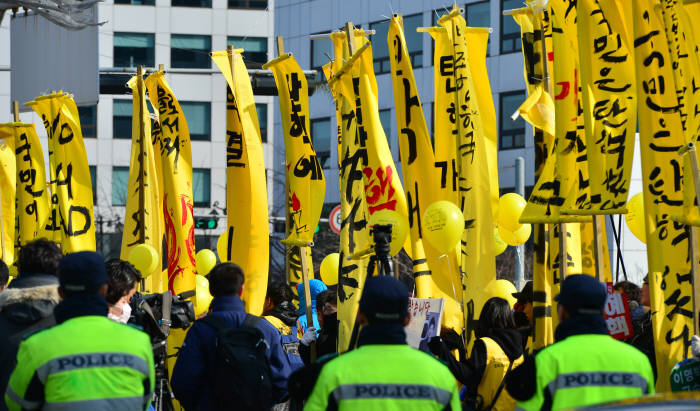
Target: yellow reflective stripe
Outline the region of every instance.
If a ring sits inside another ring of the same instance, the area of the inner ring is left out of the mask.
[[[449,405],[452,393],[450,391],[429,385],[413,384],[347,384],[336,387],[331,394],[338,403],[343,400],[366,399],[398,399],[421,400],[432,400],[444,405]]]
[[[101,353],[83,353],[54,358],[39,367],[36,372],[41,382],[45,383],[48,377],[55,373],[91,368],[99,368],[120,367],[133,369],[149,377],[149,368],[146,360],[138,356],[126,353],[106,352]]]
[[[122,411],[141,410],[145,409],[147,403],[142,396],[137,397],[111,398],[79,401],[46,403],[42,410],[45,411],[92,411],[96,410],[105,411]]]
[[[12,401],[21,406],[22,410],[32,410],[41,408],[42,403],[38,401],[30,401],[26,400],[12,390],[12,388],[8,385],[6,392],[7,397]]]

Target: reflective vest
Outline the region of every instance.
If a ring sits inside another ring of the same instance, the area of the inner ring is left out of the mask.
[[[648,359],[643,353],[632,346],[616,340],[607,335],[595,334],[583,334],[571,336],[544,349],[535,356],[536,378],[536,391],[533,397],[527,401],[518,403],[518,409],[533,410],[547,409],[556,410],[574,408],[637,397],[654,392],[654,380],[651,366]]]
[[[455,379],[447,367],[431,356],[407,345],[365,345],[339,356],[325,364],[314,388],[305,406],[305,410],[324,410],[328,409],[349,410],[375,410],[380,411],[403,410],[460,410],[461,408]]]
[[[59,325],[36,333],[21,343],[18,353],[17,366],[11,376],[4,399],[10,410],[28,409],[85,411],[90,410],[143,410],[148,407],[153,393],[155,380],[152,348],[148,335],[134,328],[110,320],[105,316],[83,316],[70,319]]]
[[[497,391],[503,380],[509,367],[510,361],[508,357],[496,341],[487,337],[481,338],[486,347],[487,361],[486,367],[480,383],[477,389],[477,396],[484,409],[493,403],[492,410],[496,411],[511,410],[515,407],[516,402],[508,393],[504,386],[494,404],[493,401]],[[523,362],[523,355],[513,361],[512,370]]]
[[[291,327],[285,324],[283,321],[276,317],[271,315],[266,316],[262,317],[269,322],[283,335],[290,335],[291,331]]]

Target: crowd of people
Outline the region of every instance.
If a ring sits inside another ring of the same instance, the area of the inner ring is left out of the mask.
[[[607,294],[602,284],[588,275],[570,275],[561,283],[561,292],[555,298],[559,324],[554,334],[555,344],[529,355],[535,313],[532,281],[515,294],[514,308],[505,298],[493,297],[484,304],[474,333],[476,338],[468,352],[463,334],[446,329],[428,342],[430,353],[408,347],[404,327],[409,323],[409,289],[390,275],[367,278],[360,301],[357,321],[361,327],[355,349],[338,355],[337,291],[314,279],[309,282],[312,319],[306,318],[303,284],[296,289],[300,300],[297,308],[291,288],[284,282],[269,284],[262,317],[247,314],[242,298],[246,274],[234,263],[217,264],[207,276],[212,300],[207,313],[189,328],[177,355],[170,382],[174,397],[185,410],[249,409],[254,410],[394,409],[561,410],[654,394],[656,374],[647,279],[641,288],[630,282],[617,283],[615,288],[627,296],[635,333],[629,341],[621,342],[609,337],[602,314]],[[6,388],[0,410],[145,410],[151,408],[156,381],[152,338],[132,324],[132,298],[137,292],[142,275],[129,263],[118,259],[106,261],[95,252],[79,252],[63,256],[54,242],[40,239],[23,246],[17,257],[18,275],[8,285],[8,267],[0,263],[0,384]]]

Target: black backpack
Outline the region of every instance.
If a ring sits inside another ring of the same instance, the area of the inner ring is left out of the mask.
[[[266,353],[268,346],[261,331],[255,326],[261,318],[247,314],[241,327],[233,328],[223,320],[213,315],[209,315],[200,320],[216,330],[216,364],[213,373],[212,385],[215,401],[215,409],[267,410],[273,406],[272,397],[272,383],[271,372]]]

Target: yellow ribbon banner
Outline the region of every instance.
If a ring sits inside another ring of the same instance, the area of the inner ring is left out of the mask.
[[[246,276],[246,286],[242,295],[248,312],[255,315],[261,315],[267,288],[269,264],[269,236],[267,188],[260,130],[252,89],[247,69],[242,58],[242,49],[235,49],[232,56],[226,50],[214,52],[212,58],[223,74],[229,87],[227,100],[227,256],[219,256],[222,260],[234,262],[242,268]]]
[[[167,249],[168,289],[176,293],[195,289],[195,253],[192,185],[192,157],[189,131],[183,111],[165,78],[163,72],[159,71],[148,76],[145,83],[151,103],[158,112],[158,118],[161,135],[159,148],[163,177],[163,204],[164,232]]]
[[[29,104],[42,119],[48,135],[50,167],[52,203],[54,206],[46,227],[47,232],[61,233],[53,236],[54,241],[60,238],[63,253],[69,253],[96,249],[94,225],[93,198],[91,178],[77,108],[72,97],[61,92],[39,97]]]
[[[14,241],[16,253],[25,244],[37,238],[45,236],[45,227],[49,214],[49,201],[50,194],[47,187],[46,181],[44,155],[33,124],[13,123],[14,139],[12,146],[16,155],[12,157],[16,162],[16,178],[11,179],[16,182],[15,236]],[[3,219],[6,212],[3,208]],[[3,201],[5,197],[5,191],[3,191]]]
[[[681,114],[661,11],[655,7],[657,1],[635,0],[633,4],[635,53],[640,135],[647,245],[652,317],[658,373],[657,392],[670,391],[670,380],[661,376],[668,376],[672,367],[679,361],[689,356],[691,332],[693,328],[693,311],[691,276],[687,229],[683,224],[671,221],[669,216],[682,214],[683,197],[681,168],[677,152],[684,143],[684,135]]]
[[[14,257],[15,253],[19,248],[15,242],[18,233],[16,229],[15,199],[16,185],[16,163],[15,159],[16,133],[17,128],[21,123],[0,124],[0,198],[1,202],[0,209],[2,217],[1,223],[2,235],[2,259],[9,267],[14,261]],[[43,173],[43,155],[41,158],[42,171]],[[29,124],[30,127],[34,130],[34,124]],[[44,178],[44,184],[42,188],[46,186]],[[34,188],[30,185],[30,191]],[[31,183],[31,173],[29,176]],[[23,185],[20,189],[24,189]],[[43,228],[42,224],[39,228]]]
[[[288,226],[287,239],[311,242],[321,214],[325,195],[325,179],[310,136],[309,119],[308,85],[306,77],[292,54],[285,54],[262,66],[272,70],[277,85],[285,146],[287,193],[287,218]],[[289,263],[289,282],[295,288],[301,281],[301,259],[299,246],[288,247],[287,256]],[[302,247],[303,253],[307,259],[307,266],[312,268],[310,247]]]
[[[161,153],[154,150],[151,134],[151,120],[147,106],[145,93],[146,89],[142,79],[134,75],[126,85],[132,90],[133,99],[132,112],[132,139],[128,186],[125,211],[125,217],[120,258],[127,261],[133,246],[143,243],[153,246],[158,252],[156,269],[151,273],[142,273],[146,278],[146,289],[157,292],[165,291],[165,285],[161,284],[162,278],[160,274],[162,270],[161,256],[162,242],[162,208],[156,158],[156,152],[159,158]],[[143,196],[143,211],[141,207],[141,196]],[[141,230],[145,235],[141,239]]]

